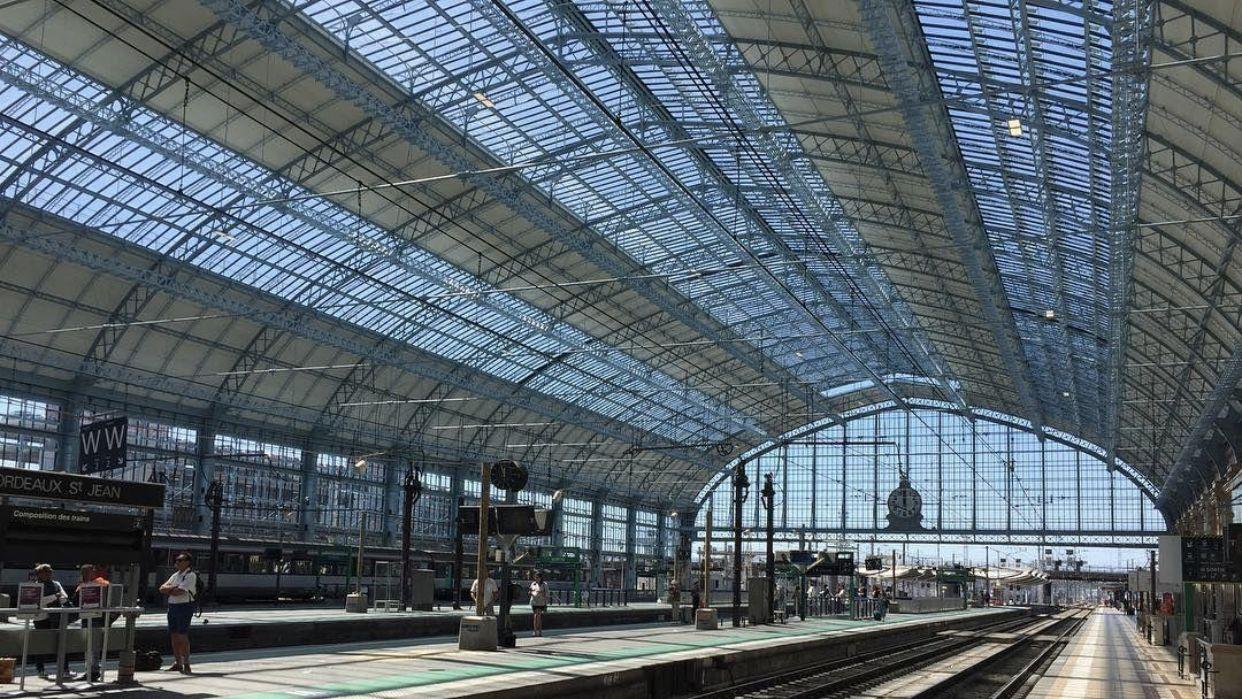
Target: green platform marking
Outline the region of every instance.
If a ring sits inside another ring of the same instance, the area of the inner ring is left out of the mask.
[[[811,619],[796,626],[726,627],[713,635],[692,637],[675,641],[647,640],[638,637],[615,640],[642,644],[639,646],[579,654],[574,657],[543,656],[520,652],[498,653],[494,663],[490,657],[486,664],[468,665],[450,661],[448,669],[422,670],[409,674],[348,681],[320,688],[312,694],[304,693],[267,692],[238,695],[243,699],[295,699],[299,697],[328,697],[369,693],[467,680],[518,672],[554,669],[594,663],[638,658],[702,648],[729,646],[755,641],[804,636],[865,626],[871,627],[894,623],[891,618],[885,621],[837,619]],[[916,615],[919,620],[931,621],[951,617],[975,616],[989,610],[969,610]]]

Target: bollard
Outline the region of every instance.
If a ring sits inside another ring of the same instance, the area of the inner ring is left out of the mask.
[[[124,650],[119,652],[118,657],[118,666],[115,683],[119,685],[131,685],[136,684],[134,676],[135,672],[136,655],[134,651],[130,650]]]

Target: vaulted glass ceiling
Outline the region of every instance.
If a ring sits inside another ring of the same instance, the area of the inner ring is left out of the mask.
[[[1107,159],[1112,143],[1112,85],[1111,2],[1087,2],[1080,5],[1006,2],[999,0],[915,0],[917,10],[955,134],[1023,347],[1040,402],[1064,424],[1092,427],[1091,433],[1099,435],[1106,390],[1104,377],[1108,361],[1110,262],[1109,246],[1111,173]]]
[[[686,46],[705,36],[715,61],[737,67],[742,59],[707,5],[690,3],[684,10],[695,37],[672,25],[664,8],[648,3],[518,1],[501,4],[483,0],[462,2],[324,2],[302,6],[304,14],[504,164],[520,166],[525,179],[654,274],[673,276],[673,287],[804,380],[826,388],[856,377],[861,365],[877,373],[932,373],[917,327],[876,264],[862,256],[862,241],[811,164],[798,156],[799,145],[753,75],[734,69],[727,95],[712,80],[711,70]],[[728,269],[728,274],[695,274],[699,268]]]
[[[0,39],[0,184],[0,195],[107,233],[496,376],[519,383],[671,439],[720,439],[732,433],[757,431],[752,420],[619,351],[610,351],[586,334],[509,295],[495,292],[475,277],[369,223],[355,213],[320,197],[298,198],[308,193],[289,181],[159,115],[131,103],[76,70],[56,63],[21,43]]]

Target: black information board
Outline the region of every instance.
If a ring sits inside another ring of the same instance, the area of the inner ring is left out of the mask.
[[[80,471],[84,474],[89,474],[122,468],[126,465],[127,445],[127,417],[119,417],[89,424],[82,427],[80,435]]]
[[[142,516],[18,506],[0,507],[0,560],[8,564],[30,565],[36,562],[48,562],[58,567],[75,566],[84,562],[119,564],[140,562],[144,542],[143,520]]]
[[[1225,543],[1223,537],[1182,537],[1181,555],[1183,580],[1187,582],[1242,582],[1242,573],[1233,562],[1226,560],[1225,551]]]
[[[122,506],[160,508],[164,505],[164,484],[114,480],[46,471],[40,471],[12,468],[0,468],[0,495],[68,501],[79,501]]]

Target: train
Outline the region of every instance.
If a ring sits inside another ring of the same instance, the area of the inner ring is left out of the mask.
[[[356,574],[358,555],[356,547],[318,543],[279,541],[227,536],[220,538],[213,597],[215,603],[242,604],[287,601],[311,603],[341,600],[359,584]],[[152,569],[147,573],[145,603],[161,604],[157,588],[174,571],[174,558],[184,550],[194,557],[196,570],[208,581],[210,568],[210,537],[203,535],[179,534],[156,534],[152,540]],[[458,599],[469,602],[468,590],[476,572],[473,551],[464,556],[460,596],[453,590],[453,551],[440,549],[411,551],[411,563],[418,568],[434,570],[436,603],[448,604]],[[371,599],[398,598],[401,552],[399,548],[368,546],[364,548],[361,585],[369,591]],[[588,575],[584,565],[569,559],[536,564],[536,557],[521,557],[512,564],[513,581],[530,580],[536,568],[543,571],[555,595],[566,599],[576,591],[585,592]],[[14,591],[18,583],[32,579],[29,569],[7,567],[0,571],[0,591]],[[59,569],[56,576],[70,592],[79,581],[76,570]],[[620,570],[606,564],[604,571],[604,581],[619,581]],[[654,592],[654,579],[639,571],[639,587]],[[517,603],[524,598],[525,585],[518,585]],[[121,572],[113,570],[108,575],[118,582]],[[109,568],[106,561],[88,561]],[[498,569],[493,567],[493,577],[499,579]]]

